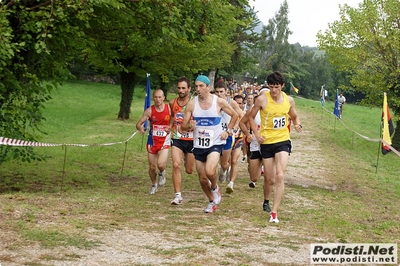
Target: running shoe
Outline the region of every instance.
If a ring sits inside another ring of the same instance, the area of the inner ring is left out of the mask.
[[[255,188],[256,187],[256,183],[252,181],[249,183],[249,187],[251,188]]]
[[[222,183],[226,180],[227,172],[229,170],[225,170],[225,171],[221,168],[223,167],[221,167],[218,179],[219,179],[219,182]]]
[[[271,207],[270,209],[269,203],[265,202],[263,204],[263,210],[267,212],[271,212]]]
[[[244,156],[242,158],[242,162],[245,162],[247,158],[248,157]]]
[[[152,185],[150,190],[150,194],[155,194],[158,190],[157,185]]]
[[[183,198],[180,196],[175,196],[174,200],[171,201],[171,205],[179,205],[183,202]]]
[[[233,193],[234,189],[233,188],[234,183],[233,182],[229,182],[226,189],[226,193],[230,194]]]
[[[158,174],[158,178],[159,176],[158,181],[158,186],[164,186],[166,182],[165,173],[165,169],[163,172],[159,173]]]
[[[217,205],[213,202],[210,202],[207,207],[204,211],[204,212],[208,213],[212,213],[217,209]]]
[[[279,220],[276,213],[275,212],[271,212],[270,214],[270,218],[269,222],[274,223],[279,223]]]
[[[214,200],[213,202],[217,205],[221,202],[222,198],[220,190],[220,188],[217,184],[217,187],[215,189],[211,189],[213,196]]]
[[[229,167],[227,172],[226,175],[225,180],[228,182],[230,182],[230,175],[231,167]]]

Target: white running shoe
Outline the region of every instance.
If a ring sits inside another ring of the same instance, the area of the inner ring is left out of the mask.
[[[210,202],[207,207],[204,211],[204,212],[208,213],[212,213],[217,209],[217,205],[213,202]]]
[[[157,185],[152,185],[150,190],[150,194],[155,194],[158,190],[158,189]]]
[[[230,175],[231,167],[229,167],[226,174],[225,179],[227,182],[230,182]]]
[[[175,196],[174,200],[171,201],[171,205],[179,205],[183,202],[183,198],[180,196]]]
[[[229,182],[226,189],[226,193],[230,194],[233,193],[234,189],[233,188],[234,183],[233,182]]]
[[[219,176],[218,178],[220,183],[223,183],[226,179],[227,174],[228,170],[225,170],[225,172],[222,168],[222,166],[220,170]]]
[[[251,188],[255,188],[256,187],[256,183],[252,181],[249,183],[249,187]]]
[[[158,179],[158,186],[164,186],[166,182],[165,173],[165,169],[163,172],[159,173],[158,174],[159,178]]]
[[[217,184],[217,187],[215,189],[211,189],[213,196],[214,200],[212,201],[217,205],[221,202],[222,198],[220,190],[220,188]]]
[[[269,222],[274,223],[279,223],[279,220],[277,216],[277,213],[273,212],[270,213],[270,218]]]

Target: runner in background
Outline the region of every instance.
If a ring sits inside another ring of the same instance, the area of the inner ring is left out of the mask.
[[[233,144],[230,157],[230,166],[229,181],[226,189],[226,193],[230,194],[234,192],[234,183],[236,179],[238,171],[238,161],[244,145],[243,135],[242,132],[239,127],[239,119],[235,124],[233,131]],[[236,95],[233,99],[238,105],[241,112],[239,113],[239,117],[243,117],[244,113],[243,108],[244,104],[244,100],[242,96],[240,95]]]
[[[147,119],[150,121],[150,126],[146,148],[148,152],[149,174],[152,185],[150,189],[150,194],[155,194],[158,190],[158,186],[162,186],[166,183],[165,172],[166,164],[168,155],[168,151],[170,147],[170,125],[171,111],[169,105],[164,103],[165,98],[164,93],[161,89],[156,89],[153,94],[153,98],[154,104],[145,110],[142,116],[136,124],[136,128],[141,134],[145,133],[143,125]],[[157,181],[157,167],[158,169],[158,184]]]
[[[223,183],[230,175],[230,161],[232,148],[234,143],[234,139],[233,132],[230,132],[230,134],[226,140],[220,161],[220,167],[221,165],[219,176],[219,182]],[[214,87],[215,94],[220,98],[225,100],[236,112],[239,116],[240,119],[243,116],[242,111],[237,103],[232,98],[227,95],[228,91],[226,84],[222,82],[217,82]],[[221,124],[223,130],[226,130],[228,124],[231,120],[231,116],[225,112],[221,112],[222,118]]]
[[[182,160],[184,157],[185,170],[187,174],[192,174],[194,169],[193,140],[193,131],[181,131],[181,124],[183,120],[185,110],[188,103],[193,97],[191,97],[191,89],[190,80],[185,77],[181,77],[178,81],[178,97],[174,99],[170,100],[169,104],[172,112],[171,126],[172,130],[171,135],[172,135],[171,146],[173,167],[172,178],[174,189],[175,197],[171,202],[172,205],[179,205],[184,201],[181,192],[181,185],[182,181],[181,172],[181,166]]]

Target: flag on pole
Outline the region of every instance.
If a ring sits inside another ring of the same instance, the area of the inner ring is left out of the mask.
[[[145,100],[144,105],[144,110],[145,110],[150,107],[151,103],[150,97],[151,97],[150,77],[150,75],[149,73],[145,74],[147,75],[146,92]],[[143,128],[144,126],[144,131],[148,130],[147,129],[147,125],[148,121],[146,120],[144,123]]]
[[[334,108],[334,112],[333,112],[336,117],[339,118],[340,118],[339,102],[338,95],[338,90],[336,90],[336,99]]]
[[[299,90],[290,82],[291,88],[293,90],[298,94]]]
[[[387,96],[385,92],[384,94],[383,108],[382,115],[383,124],[382,131],[382,139],[387,143],[390,145],[392,144],[391,139],[392,134],[393,136],[394,131],[394,127],[393,122],[391,118],[389,106],[387,104]],[[382,154],[385,155],[389,152],[391,151],[389,147],[382,143]]]

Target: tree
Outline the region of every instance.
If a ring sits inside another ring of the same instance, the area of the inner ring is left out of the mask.
[[[398,0],[365,0],[357,8],[353,8],[345,4],[340,7],[340,20],[330,24],[327,31],[318,33],[318,45],[320,49],[325,50],[328,55],[331,62],[340,70],[350,74],[349,75],[351,86],[346,88],[350,90],[366,92],[366,97],[363,101],[364,104],[371,104],[381,106],[383,99],[383,92],[387,93],[390,107],[393,109],[397,118],[400,111],[400,63],[399,59],[400,53],[400,22],[398,15],[400,12],[400,4]],[[394,135],[393,140],[393,146],[400,149],[400,130],[397,130]],[[400,129],[400,121],[398,118],[396,128]]]
[[[78,4],[75,0],[55,1],[0,1],[0,135],[6,137],[27,140],[35,140],[43,119],[41,112],[45,102],[50,99],[51,90],[69,75],[68,64],[76,50],[80,49],[78,39],[82,34],[81,28],[85,26],[85,22],[92,12],[90,2],[84,1]],[[14,157],[21,157],[23,161],[35,158],[31,148],[13,148],[6,146],[0,146],[0,163],[6,159],[9,153],[13,152]]]
[[[252,55],[251,51],[256,44],[260,42],[260,34],[254,31],[260,22],[255,13],[254,7],[250,8],[247,1],[230,0],[231,4],[237,8],[237,12],[235,12],[235,19],[241,23],[236,24],[236,28],[231,36],[230,41],[235,44],[235,49],[230,61],[228,65],[223,66],[222,70],[230,75],[233,73],[238,73],[242,72],[250,67],[254,67],[257,62],[257,58]],[[218,76],[220,70],[217,69],[213,77],[215,80]]]
[[[269,20],[267,26],[262,27],[261,40],[256,48],[254,49],[255,55],[258,59],[257,67],[259,80],[265,80],[268,74],[274,71],[278,71],[282,72],[286,79],[288,87],[290,82],[294,82],[299,84],[303,80],[307,80],[307,77],[310,77],[310,73],[307,69],[309,62],[306,61],[307,57],[313,59],[314,53],[308,52],[307,56],[303,50],[299,51],[299,45],[293,45],[288,42],[289,35],[293,33],[289,29],[290,20],[289,19],[289,7],[287,1],[285,1],[281,4],[280,8],[273,18]],[[304,90],[300,90],[300,93],[305,95],[309,94]]]
[[[266,69],[270,72],[277,71],[283,72],[287,72],[288,69],[286,68],[291,51],[290,49],[290,45],[288,41],[289,35],[293,33],[289,29],[289,24],[290,22],[288,16],[289,11],[289,7],[286,0],[281,4],[281,5],[279,10],[272,19],[269,20],[267,26],[264,26],[261,33],[261,41],[258,48],[259,66],[262,69]]]
[[[84,1],[67,0],[63,1],[40,0],[0,1],[0,136],[36,141],[42,120],[41,110],[50,97],[52,89],[70,76],[69,65],[78,56],[86,63],[105,73],[120,74],[122,90],[119,119],[129,119],[131,101],[134,92],[133,88],[138,79],[148,73],[160,76],[163,83],[167,82],[172,73],[195,73],[209,69],[229,65],[236,46],[231,37],[239,25],[245,23],[239,19],[249,0],[223,0],[219,1],[201,0],[186,1],[172,0],[143,0],[129,1],[119,0],[97,1],[92,0]],[[15,155],[22,155],[28,160],[32,157],[32,151],[13,149]],[[10,148],[6,146],[0,146],[0,162],[5,159]]]
[[[169,75],[176,72],[193,73],[223,66],[229,63],[236,45],[229,40],[237,25],[242,22],[235,19],[235,13],[239,10],[227,0],[219,1],[198,0],[190,1],[168,0],[116,1],[119,5],[99,7],[94,10],[95,16],[91,17],[89,22],[91,26],[86,32],[87,36],[87,47],[84,51],[83,57],[91,64],[102,71],[108,73],[119,73],[121,78],[121,87],[122,93],[118,119],[129,119],[134,86],[136,79],[150,73],[154,76],[161,76],[163,82],[168,82]],[[239,2],[248,3],[243,0]]]

